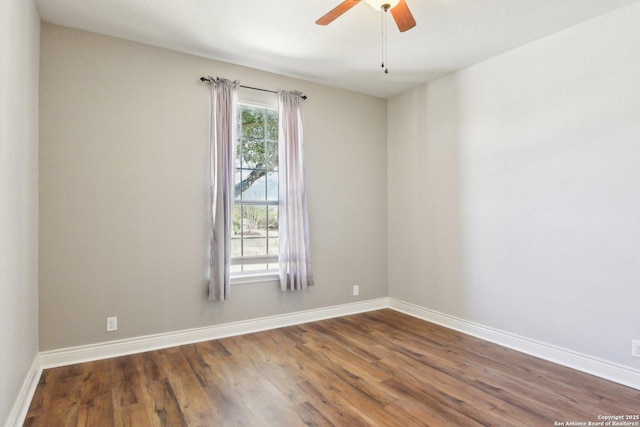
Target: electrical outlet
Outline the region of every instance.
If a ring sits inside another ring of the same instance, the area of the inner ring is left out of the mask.
[[[632,340],[632,356],[640,358],[640,340],[634,340],[636,339]]]
[[[359,287],[358,285],[354,285],[353,288],[353,296],[358,296],[359,294]]]
[[[117,317],[107,317],[107,332],[110,332],[117,331]]]

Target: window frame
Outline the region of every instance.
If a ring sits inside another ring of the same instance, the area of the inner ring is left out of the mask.
[[[241,125],[242,127],[241,112],[243,107],[248,107],[272,111],[279,115],[277,94],[251,93],[248,91],[241,91],[237,104],[238,124],[238,133],[236,144],[239,144],[242,138]],[[266,270],[244,271],[232,271],[230,277],[232,284],[253,283],[271,281],[277,281],[279,278],[279,267]],[[278,255],[236,256],[230,258],[230,266],[260,264],[279,265]],[[268,211],[270,207],[279,207],[279,192],[278,190],[278,199],[274,200],[237,200],[234,196],[232,210],[237,206],[248,206],[265,207]],[[277,136],[275,141],[277,149],[279,142]],[[265,236],[268,242],[270,238]],[[244,237],[239,240],[242,242]]]

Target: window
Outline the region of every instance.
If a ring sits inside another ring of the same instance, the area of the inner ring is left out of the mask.
[[[233,228],[231,238],[231,273],[234,277],[246,275],[278,273],[278,108],[240,102],[238,109],[238,135],[234,181],[235,194],[233,213]]]

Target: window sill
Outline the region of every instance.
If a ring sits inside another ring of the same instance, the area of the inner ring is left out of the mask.
[[[240,274],[230,278],[231,285],[242,284],[256,283],[265,282],[279,282],[279,274],[276,272],[262,272],[258,273]]]

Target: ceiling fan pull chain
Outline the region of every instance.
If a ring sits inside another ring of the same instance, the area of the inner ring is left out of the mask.
[[[387,38],[388,32],[388,26],[387,24],[388,20],[387,15],[388,17],[388,9],[386,9],[384,14],[385,18],[385,23],[384,21],[385,26],[384,33],[384,53],[385,69],[384,71],[386,75],[389,72],[387,67],[388,63],[388,42]]]
[[[381,34],[381,66],[383,69],[385,65],[384,62],[385,62],[384,55],[384,26],[385,16],[386,15],[382,14],[381,19]]]
[[[388,74],[387,62],[387,24],[388,4],[382,7],[383,12],[382,21],[382,68],[384,68],[385,74]]]

